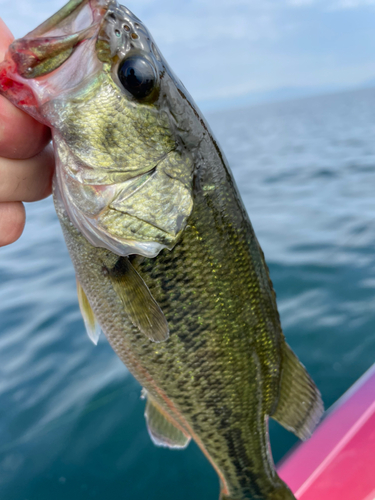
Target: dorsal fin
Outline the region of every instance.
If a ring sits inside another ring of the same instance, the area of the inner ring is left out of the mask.
[[[96,319],[91,307],[89,303],[86,295],[81,285],[77,278],[77,288],[78,300],[81,312],[83,318],[87,333],[91,341],[96,345],[97,345],[101,331],[100,327]]]
[[[149,434],[155,446],[166,447],[173,449],[183,449],[187,447],[191,438],[180,430],[176,426],[171,417],[164,412],[157,403],[150,400],[148,395],[146,404],[145,415]]]
[[[146,284],[134,268],[127,257],[124,257],[119,259],[113,268],[108,270],[113,287],[117,294],[121,298],[125,311],[134,325],[151,340],[155,342],[161,342],[167,340],[169,336],[169,329],[167,321],[163,313],[151,293]]]
[[[301,363],[288,345],[284,341],[282,351],[282,355],[280,391],[278,405],[275,412],[271,417],[302,440],[305,440],[309,438],[322,416],[324,409],[322,399],[319,391]]]

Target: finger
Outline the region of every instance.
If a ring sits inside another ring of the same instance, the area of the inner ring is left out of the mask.
[[[6,52],[9,46],[12,42],[14,38],[11,32],[2,19],[0,17],[0,60],[3,60]]]
[[[44,149],[51,139],[50,129],[33,119],[33,118],[14,106],[2,96],[0,96],[0,156],[7,158],[20,159],[30,158],[34,156]]]
[[[17,160],[0,158],[0,202],[24,201],[26,202],[37,201],[46,197],[51,193],[52,178],[54,170],[54,158],[52,146],[48,146],[47,148],[33,158],[22,160]]]
[[[41,124],[25,113],[13,105],[4,97],[0,95],[0,156],[20,159],[31,158],[44,149],[50,140],[50,132],[49,128]],[[6,25],[0,18],[0,61],[3,60],[9,45],[12,41],[13,37]]]
[[[0,203],[0,247],[3,246],[8,245],[16,241],[21,235],[23,231],[25,223],[25,210],[23,204],[20,202],[12,202],[8,203]]]

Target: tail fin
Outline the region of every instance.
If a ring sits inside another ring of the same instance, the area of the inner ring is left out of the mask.
[[[288,430],[293,432],[300,439],[305,440],[309,438],[322,416],[324,409],[322,399],[319,391],[303,366],[288,345],[284,341],[280,394],[277,409],[271,417]]]

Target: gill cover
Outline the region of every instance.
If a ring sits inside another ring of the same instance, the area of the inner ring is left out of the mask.
[[[12,102],[52,128],[57,164],[54,192],[56,197],[62,201],[73,223],[93,246],[106,248],[119,255],[138,254],[153,258],[164,248],[173,248],[185,226],[193,208],[192,190],[193,160],[190,150],[184,146],[172,108],[175,103],[170,97],[170,90],[173,86],[173,77],[146,27],[128,9],[108,0],[71,0],[64,8],[24,38],[14,42],[10,48],[6,60],[0,67],[0,89]]]

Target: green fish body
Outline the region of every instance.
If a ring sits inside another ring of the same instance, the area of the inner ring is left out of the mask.
[[[117,354],[144,388],[147,399],[145,414],[150,436],[156,445],[184,449],[193,438],[219,474],[222,500],[293,500],[295,496],[276,474],[270,451],[267,420],[270,416],[302,439],[308,438],[324,411],[320,395],[305,369],[285,342],[278,314],[275,295],[263,255],[225,159],[208,126],[186,90],[170,70],[144,25],[126,8],[105,0],[89,2],[74,0],[28,36],[15,42],[0,70],[0,90],[17,105],[52,127],[57,161],[54,201],[77,276],[79,301],[89,335],[96,341],[100,326]],[[89,16],[86,26],[74,26],[79,13]],[[86,67],[72,72],[84,55]],[[50,34],[59,39],[51,48]]]

